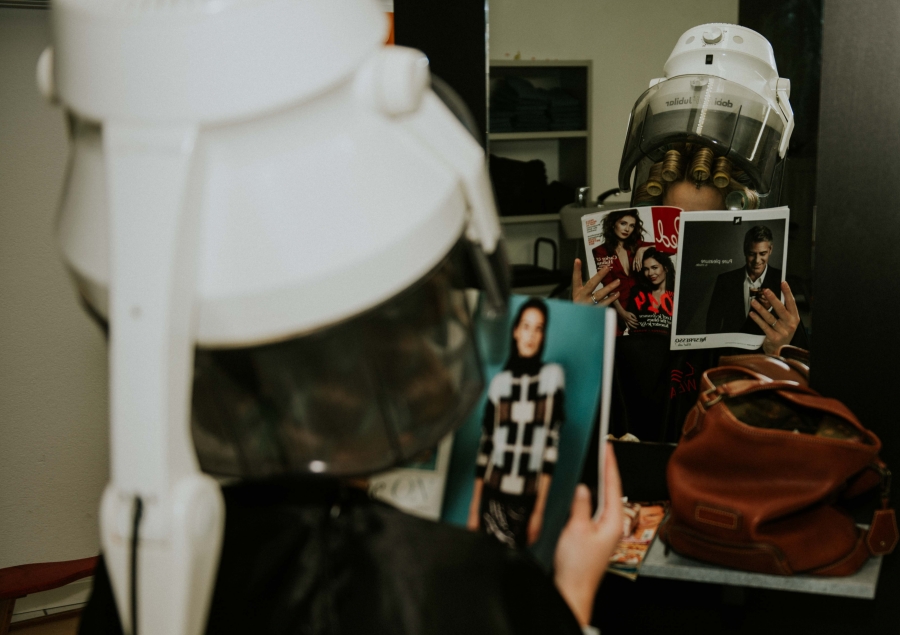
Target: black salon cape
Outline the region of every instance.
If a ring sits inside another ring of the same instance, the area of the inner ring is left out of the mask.
[[[682,427],[688,413],[696,403],[703,373],[719,365],[721,357],[754,353],[762,353],[762,349],[752,350],[729,348],[704,349],[673,351],[669,350],[669,338],[651,335],[618,337],[617,341],[610,428],[611,433],[617,437],[629,432],[643,441],[675,443],[680,439]],[[801,325],[795,333],[790,345],[809,350],[809,341],[805,328]]]
[[[529,559],[486,536],[444,524],[415,518],[368,498],[364,492],[342,487],[330,479],[225,486],[226,518],[223,549],[206,633],[218,635],[343,633],[442,634],[580,633],[581,628],[549,577]],[[122,633],[102,557],[95,577],[93,593],[83,613],[79,634],[118,634]]]

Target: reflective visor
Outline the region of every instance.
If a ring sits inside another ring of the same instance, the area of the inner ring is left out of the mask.
[[[391,467],[437,445],[439,440],[463,422],[483,389],[483,379],[464,293],[464,275],[471,248],[463,239],[437,268],[413,287],[385,303],[346,322],[286,341],[238,349],[196,349],[192,407],[192,433],[202,469],[210,473],[254,478],[290,473],[367,474]]]
[[[735,166],[746,172],[760,194],[767,194],[771,188],[776,166],[779,162],[778,150],[784,127],[780,112],[758,94],[736,83],[708,75],[684,75],[663,81],[647,90],[638,100],[633,108],[619,173],[619,188],[630,191],[632,170],[644,157],[654,162],[662,160],[669,144],[685,142],[699,143],[713,149],[717,156],[727,156]]]

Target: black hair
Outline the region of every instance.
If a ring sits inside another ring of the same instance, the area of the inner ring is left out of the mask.
[[[635,219],[635,227],[631,234],[623,242],[623,246],[629,253],[633,254],[636,250],[637,246],[643,239],[644,230],[642,220],[636,211],[632,209],[612,211],[605,216],[602,222],[603,243],[609,256],[615,255],[619,240],[615,233],[615,224],[621,219],[625,217],[630,216]]]
[[[767,226],[761,225],[757,225],[748,230],[744,238],[744,253],[747,254],[752,245],[759,242],[769,242],[772,246],[774,242],[772,231]]]
[[[660,263],[665,268],[666,274],[665,291],[674,291],[675,275],[675,267],[669,255],[651,247],[644,252],[642,259],[644,263],[651,258]],[[637,280],[642,288],[648,289],[652,286],[643,274],[643,267]]]
[[[538,373],[543,364],[542,357],[546,342],[546,337],[549,320],[549,311],[545,302],[539,298],[530,298],[519,309],[514,320],[510,336],[510,348],[505,370],[511,370],[514,375],[528,374],[533,375]],[[544,336],[536,353],[532,357],[524,358],[519,355],[518,348],[513,332],[518,327],[525,312],[530,309],[536,309],[542,313],[544,320]]]

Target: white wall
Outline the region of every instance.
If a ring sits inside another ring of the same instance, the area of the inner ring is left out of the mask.
[[[63,267],[53,237],[55,215],[66,165],[67,141],[62,111],[45,103],[35,88],[34,72],[36,60],[50,39],[48,11],[0,9],[0,568],[24,563],[73,559],[96,555],[99,549],[98,516],[99,497],[108,478],[107,389],[106,347],[98,328],[83,314]]]
[[[664,65],[680,34],[689,28],[707,22],[738,22],[738,0],[489,0],[490,59],[557,60],[593,60],[593,112],[592,187],[594,195],[617,185],[617,175],[630,111],[640,94],[647,89],[650,79],[660,76]]]

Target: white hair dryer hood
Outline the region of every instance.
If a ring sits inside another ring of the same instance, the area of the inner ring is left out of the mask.
[[[429,87],[427,60],[421,52],[383,45],[387,20],[372,0],[57,0],[54,15],[55,55],[42,57],[41,86],[71,112],[73,147],[58,223],[59,243],[83,297],[109,325],[111,478],[101,505],[102,545],[124,632],[199,635],[203,630],[222,539],[224,508],[219,486],[200,466],[251,477],[288,472],[362,473],[407,458],[459,423],[481,390],[481,374],[453,262],[461,250],[472,259],[500,311],[505,303],[502,263],[501,237],[482,150]]]
[[[619,174],[619,187],[625,191],[631,190],[631,176],[636,165],[644,158],[654,162],[661,160],[670,144],[692,142],[710,147],[719,156],[726,156],[749,176],[755,188],[762,194],[768,193],[772,185],[776,167],[785,156],[794,124],[794,117],[789,101],[790,81],[778,77],[772,47],[764,37],[747,28],[729,24],[707,24],[690,29],[681,36],[665,66],[665,76],[650,81],[650,88],[637,100],[631,114]]]
[[[198,145],[196,168],[191,174],[190,203],[199,206],[202,224],[197,279],[197,343],[202,346],[239,346],[291,337],[342,320],[392,297],[434,269],[464,232],[466,206],[458,182],[440,160],[410,136],[398,135],[398,125],[334,94],[333,98],[295,109],[266,120],[205,132]],[[58,225],[61,246],[85,298],[104,317],[107,312],[109,222],[102,147],[96,127],[81,125],[75,134],[71,171]]]

